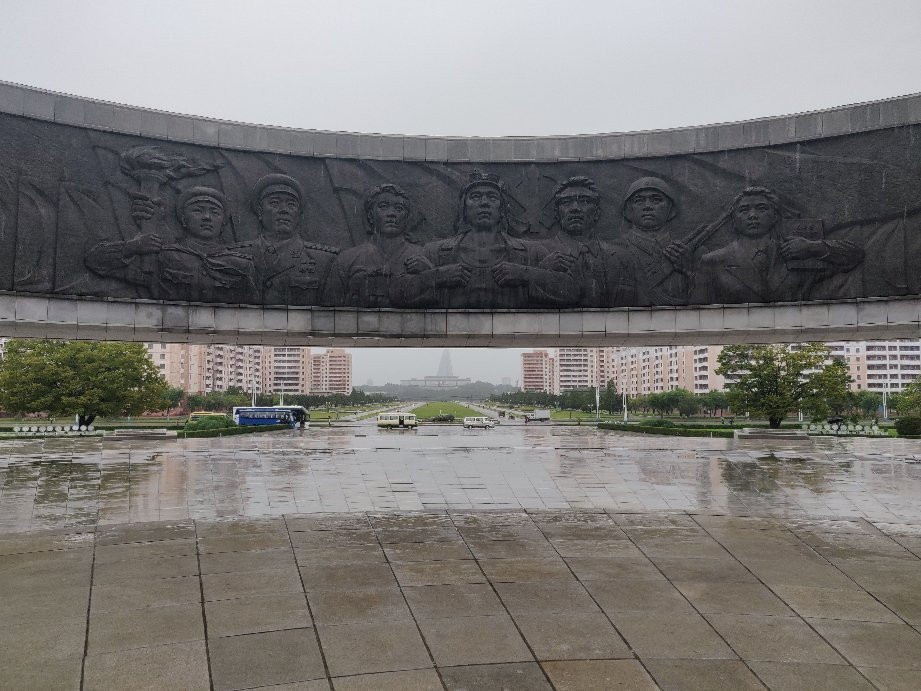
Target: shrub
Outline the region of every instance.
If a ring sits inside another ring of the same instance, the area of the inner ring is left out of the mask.
[[[184,431],[197,431],[228,428],[237,426],[231,417],[224,415],[222,416],[206,416],[187,423],[184,428]]]
[[[714,429],[700,428],[663,427],[647,425],[639,425],[612,423],[600,423],[597,428],[602,429],[639,433],[664,435],[669,436],[734,438],[734,430],[727,428],[718,428]]]
[[[913,416],[907,416],[903,417],[899,417],[895,423],[895,427],[900,437],[901,436],[917,436],[921,435],[921,417]]]
[[[643,426],[651,427],[666,428],[672,428],[678,426],[673,421],[662,418],[650,421],[643,422]]]
[[[204,438],[228,436],[287,430],[291,428],[287,425],[255,425],[251,426],[234,426],[226,428],[191,431],[183,431],[177,432],[177,438]]]

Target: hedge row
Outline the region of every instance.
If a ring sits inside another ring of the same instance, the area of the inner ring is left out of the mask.
[[[227,436],[290,429],[289,425],[283,424],[278,425],[266,425],[238,426],[226,428],[186,431],[181,431],[177,433],[177,438],[203,438]]]
[[[734,438],[735,433],[733,429],[701,429],[670,427],[660,427],[639,425],[610,423],[601,423],[597,426],[601,429],[662,435],[669,436]]]

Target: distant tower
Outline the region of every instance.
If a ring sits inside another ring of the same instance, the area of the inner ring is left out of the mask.
[[[445,349],[442,354],[437,373],[437,377],[454,377],[449,349]]]

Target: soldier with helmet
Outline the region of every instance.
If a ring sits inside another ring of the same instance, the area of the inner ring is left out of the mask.
[[[689,245],[673,239],[668,225],[678,214],[676,195],[668,183],[658,177],[644,177],[631,184],[626,193],[621,213],[629,225],[625,233],[613,244],[611,264],[608,273],[610,279],[617,282],[617,291],[625,305],[632,306],[687,304],[693,269],[693,250]]]
[[[263,305],[319,305],[331,266],[339,250],[333,247],[304,240],[299,231],[303,210],[303,194],[299,184],[292,177],[282,174],[268,174],[259,179],[254,186],[251,197],[251,206],[261,225],[261,231],[256,248],[256,272]]]

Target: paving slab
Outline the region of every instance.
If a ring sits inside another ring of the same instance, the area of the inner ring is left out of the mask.
[[[326,677],[314,629],[308,628],[209,639],[209,649],[213,679],[215,689],[242,689],[318,679]]]
[[[207,691],[210,687],[207,655],[204,641],[151,647],[87,656],[85,660],[84,687],[89,689],[154,690],[167,688],[177,688]]]
[[[288,629],[308,628],[313,624],[305,596],[301,593],[287,593],[246,597],[205,602],[205,615],[207,619],[208,635],[214,637],[232,636],[251,633],[267,632]]]
[[[541,668],[535,663],[516,663],[512,664],[480,665],[461,666],[445,668],[442,672],[445,688],[449,691],[467,691],[471,689],[501,689],[505,691],[551,691],[552,687],[548,682]]]
[[[820,620],[808,620],[824,638],[833,645],[855,666],[874,666],[921,670],[921,633],[904,623],[895,624],[870,622]]]
[[[735,691],[763,691],[766,687],[743,661],[731,660],[693,660],[649,659],[645,664],[662,691],[711,691],[715,689],[731,689]]]
[[[487,579],[480,565],[471,560],[442,560],[438,561],[404,562],[391,564],[400,587],[438,585],[467,584],[485,583]]]
[[[720,634],[744,660],[845,664],[840,655],[818,634],[808,624],[798,617],[724,614],[710,614],[706,617]]]
[[[642,658],[719,659],[737,659],[737,656],[701,615],[696,613],[656,612],[621,612],[610,615],[613,622],[630,647]]]
[[[308,599],[315,619],[318,624],[347,624],[394,621],[407,621],[411,619],[410,610],[406,603],[403,592],[397,587],[363,588],[310,591]]]
[[[88,653],[93,654],[205,639],[201,604],[195,603],[133,609],[122,609],[104,612],[91,611],[87,644]]]
[[[500,615],[506,612],[490,584],[453,584],[442,585],[403,587],[403,593],[417,620],[472,616]]]
[[[419,626],[438,667],[527,661],[534,659],[517,630],[511,618],[503,615],[462,617],[450,619],[429,619],[420,621]]]
[[[881,603],[867,592],[859,590],[788,586],[774,586],[774,592],[802,617],[807,618],[834,619],[872,622],[901,623],[900,617]]]
[[[827,664],[752,661],[748,664],[760,678],[772,689],[785,689],[807,691],[868,691],[874,688],[865,675],[851,666]]]
[[[554,614],[517,614],[513,617],[522,634],[538,660],[601,659],[627,658],[633,656],[631,651],[606,617],[600,613],[556,613]]]
[[[333,678],[334,691],[443,691],[444,687],[435,669],[424,669],[395,672],[390,672]]]
[[[554,661],[541,663],[543,668],[558,691],[605,691],[619,689],[626,691],[656,691],[658,687],[641,664],[635,660],[591,660],[587,661]]]
[[[434,666],[416,627],[412,621],[391,621],[356,624],[332,625],[317,625],[330,675],[334,677],[393,671],[430,668]]]

